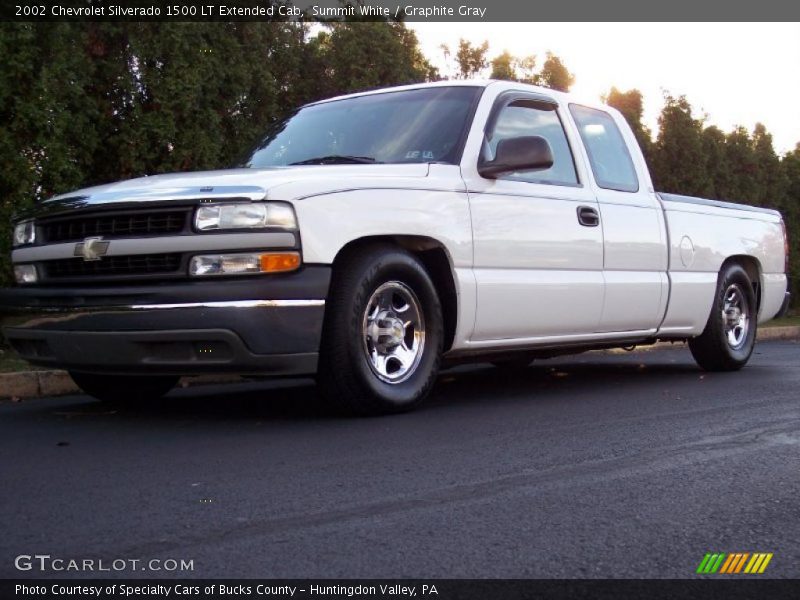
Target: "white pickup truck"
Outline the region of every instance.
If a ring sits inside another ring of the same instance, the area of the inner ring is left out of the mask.
[[[655,192],[644,159],[626,122],[615,109],[546,89],[509,82],[459,81],[383,89],[309,104],[273,126],[239,169],[145,177],[81,190],[44,201],[15,225],[13,259],[17,287],[0,291],[0,309],[10,314],[3,332],[13,346],[30,363],[66,368],[86,392],[100,399],[135,400],[164,396],[180,375],[226,371],[264,375],[316,375],[320,394],[338,406],[359,414],[399,412],[417,406],[431,390],[442,362],[484,359],[500,365],[525,365],[537,357],[668,340],[686,340],[701,368],[736,371],[748,362],[759,323],[775,317],[787,307],[786,232],[778,211]]]

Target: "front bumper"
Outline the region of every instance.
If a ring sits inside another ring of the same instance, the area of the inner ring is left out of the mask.
[[[0,311],[3,315],[3,334],[23,358],[34,364],[88,372],[131,373],[158,373],[182,375],[218,372],[258,373],[278,375],[309,374],[315,372],[331,268],[323,266],[306,266],[298,272],[282,275],[129,286],[68,288],[58,287],[21,287],[0,290]]]

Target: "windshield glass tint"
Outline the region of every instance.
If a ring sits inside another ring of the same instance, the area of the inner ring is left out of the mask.
[[[467,86],[429,88],[369,95],[314,105],[303,108],[286,120],[278,123],[245,162],[245,166],[255,168],[286,165],[331,157],[358,157],[384,163],[397,163],[458,162],[461,146],[473,105],[482,88]]]

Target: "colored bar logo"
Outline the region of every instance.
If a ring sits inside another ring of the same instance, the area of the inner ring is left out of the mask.
[[[759,574],[764,573],[773,556],[773,553],[745,553],[706,553],[696,570],[696,574]]]

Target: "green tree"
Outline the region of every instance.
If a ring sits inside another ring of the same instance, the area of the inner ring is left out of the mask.
[[[517,73],[517,81],[528,84],[539,85],[539,75],[536,71],[537,59],[535,55],[532,54],[527,56],[515,59],[515,66]]]
[[[473,46],[469,41],[462,39],[459,40],[459,44],[456,56],[456,61],[458,65],[458,78],[465,79],[478,76],[489,64],[486,56],[488,51],[489,44],[486,40],[479,46]]]
[[[512,55],[505,50],[489,62],[492,68],[490,78],[494,79],[516,81],[523,83],[537,85],[563,91],[568,91],[575,79],[573,74],[569,72],[561,59],[550,52],[547,53],[547,58],[540,71],[536,71],[537,61],[535,54],[519,58]],[[478,73],[483,68],[478,65],[487,63],[478,61],[470,62],[473,51],[485,54],[485,47],[475,48],[462,40],[468,46],[464,54],[466,62],[462,63],[462,77],[465,71],[469,77]]]
[[[5,23],[0,26],[0,123],[0,208],[0,268],[0,284],[9,281],[8,257],[10,252],[10,223],[14,213],[24,209],[39,199],[76,186],[83,182],[92,162],[91,158],[103,140],[97,123],[103,116],[92,103],[86,103],[86,95],[91,92],[92,62],[81,50],[87,41],[85,33],[68,23]]]
[[[653,150],[652,161],[653,178],[657,188],[664,191],[690,195],[701,195],[706,188],[705,158],[702,137],[703,122],[693,116],[692,108],[684,96],[676,97],[666,95],[665,105],[658,119],[659,131]]]
[[[507,80],[513,81],[517,80],[517,74],[515,68],[516,59],[505,49],[501,54],[491,60],[491,65],[492,69],[490,79]]]
[[[727,134],[725,143],[726,155],[730,170],[731,180],[731,185],[728,191],[728,198],[733,201],[754,203],[759,196],[758,183],[756,179],[758,166],[755,156],[753,142],[746,128],[739,126]]]
[[[311,39],[306,54],[308,67],[313,76],[304,78],[311,99],[317,99],[345,93],[390,85],[399,85],[439,79],[438,72],[422,54],[415,33],[400,22],[340,22],[327,25],[327,29]]]
[[[538,85],[565,92],[569,91],[575,80],[574,76],[567,68],[561,59],[550,51],[546,52],[546,59],[538,76]]]
[[[287,103],[297,98],[291,83],[299,66],[294,60],[294,52],[303,41],[296,24],[276,23],[266,27],[257,23],[177,23],[165,28],[146,23],[123,24],[127,40],[126,50],[127,76],[131,81],[129,97],[124,104],[117,130],[109,145],[114,160],[109,162],[112,178],[127,177],[156,172],[203,169],[229,165],[245,146],[252,144],[270,122],[287,111]]]
[[[492,79],[515,81],[537,85],[540,83],[540,77],[536,70],[536,55],[531,55],[520,58],[513,56],[506,49],[502,53],[491,60],[492,71],[490,77]]]
[[[707,180],[703,193],[709,197],[724,200],[732,200],[732,178],[726,148],[726,134],[716,126],[709,126],[702,130],[702,140]]]
[[[774,150],[772,135],[768,132],[763,124],[757,123],[752,134],[753,152],[756,168],[756,175],[757,195],[752,201],[764,206],[775,208],[782,208],[789,184],[788,179],[784,171],[781,167],[780,160]]]
[[[790,283],[794,308],[800,306],[800,269],[800,143],[798,143],[793,151],[786,154],[781,161],[781,168],[786,179],[786,187],[783,206],[781,208],[787,229],[790,248]]]

